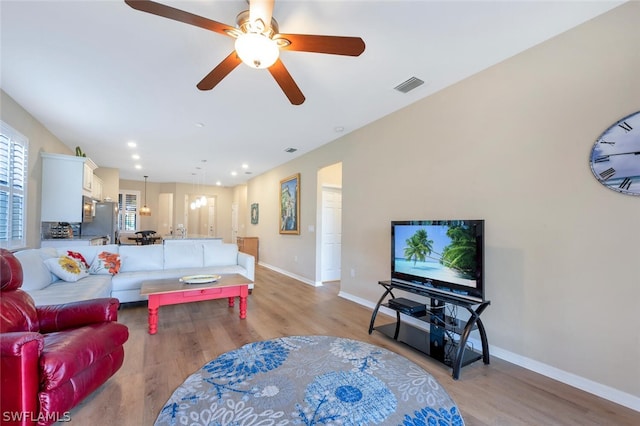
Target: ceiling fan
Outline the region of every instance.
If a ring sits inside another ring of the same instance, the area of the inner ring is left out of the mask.
[[[304,102],[305,97],[278,56],[280,50],[298,51],[351,56],[359,56],[365,49],[365,42],[360,37],[351,37],[320,35],[290,34],[279,33],[278,24],[272,16],[274,0],[249,0],[249,9],[242,12],[236,17],[237,27],[231,26],[178,9],[149,0],[124,0],[128,5],[134,9],[196,26],[236,39],[234,51],[230,54],[197,84],[199,90],[211,90],[242,62],[253,68],[267,68],[291,103],[298,106]]]

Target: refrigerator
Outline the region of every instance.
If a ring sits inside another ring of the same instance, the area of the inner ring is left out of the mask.
[[[83,236],[106,236],[108,239],[107,244],[115,244],[118,240],[118,203],[114,202],[97,202],[95,205],[95,215],[92,222],[82,223],[82,227],[81,232]]]

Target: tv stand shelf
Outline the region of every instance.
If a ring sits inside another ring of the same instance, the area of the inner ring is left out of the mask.
[[[380,285],[386,289],[373,311],[369,328],[370,335],[375,329],[388,337],[406,344],[426,354],[452,368],[452,375],[455,380],[459,379],[461,367],[482,359],[485,365],[490,363],[488,342],[483,324],[480,318],[481,313],[488,307],[491,301],[474,301],[438,293],[427,288],[422,288],[399,282],[391,281],[378,281]],[[394,289],[405,291],[430,298],[430,307],[415,312],[400,306],[389,303],[383,303],[388,296],[395,300]],[[381,305],[396,311],[396,322],[374,327],[377,314]],[[465,308],[470,314],[470,318],[465,322],[457,318],[445,314],[445,308],[447,304]],[[476,329],[479,333],[482,345],[481,352],[467,348],[467,343],[470,333]],[[410,316],[429,325],[430,331],[425,330],[402,321],[401,314]],[[458,340],[449,337],[453,334],[459,336]]]

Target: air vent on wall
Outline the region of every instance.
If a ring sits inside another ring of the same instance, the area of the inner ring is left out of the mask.
[[[394,90],[396,90],[403,93],[407,93],[412,90],[423,84],[424,82],[416,77],[412,77],[395,87]]]

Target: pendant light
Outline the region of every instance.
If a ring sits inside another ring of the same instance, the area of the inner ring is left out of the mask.
[[[206,182],[206,167],[205,167],[202,174],[203,178],[203,182],[202,186],[203,190],[203,194],[200,198],[200,203],[201,207],[203,207],[207,205],[207,198],[204,194]],[[203,160],[202,159],[202,163],[206,165],[207,159]]]
[[[196,179],[196,173],[192,173],[192,184],[193,192],[190,196],[190,197],[195,195],[196,197],[198,196],[194,194],[197,194]],[[200,206],[197,206],[194,200],[190,204],[190,208],[191,210],[195,210],[195,209]]]
[[[151,216],[151,212],[149,207],[147,205],[147,200],[146,196],[147,192],[147,180],[148,176],[144,176],[145,181],[144,192],[144,206],[140,208],[140,212],[139,212],[141,216]]]

